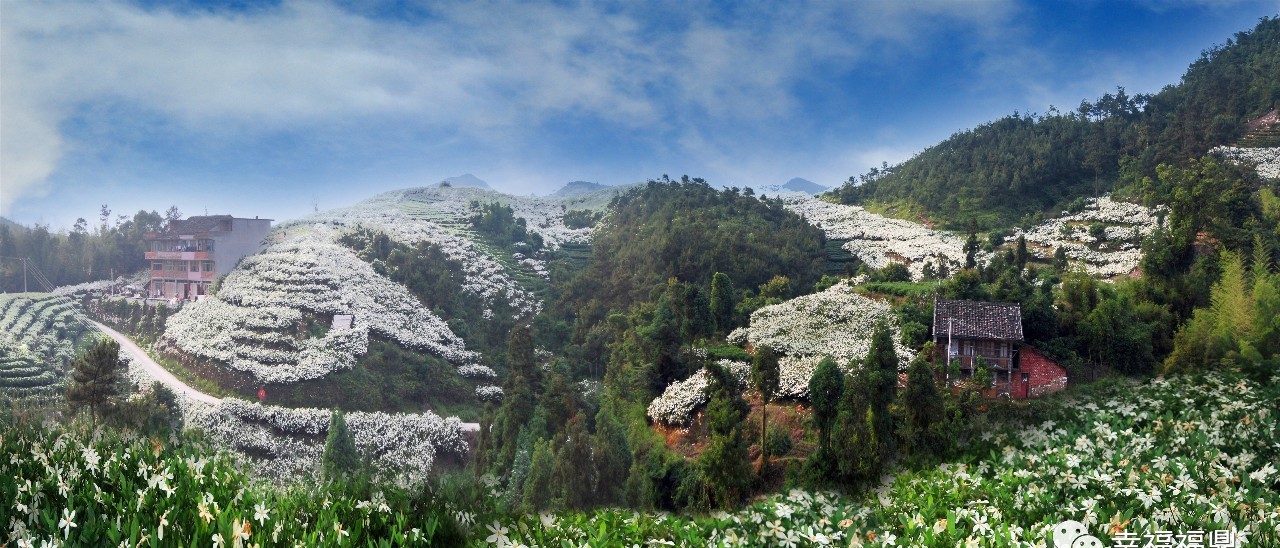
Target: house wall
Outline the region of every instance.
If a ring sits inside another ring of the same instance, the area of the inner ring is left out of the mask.
[[[222,276],[230,273],[241,257],[254,254],[261,250],[263,241],[268,235],[271,229],[271,219],[243,219],[237,218],[232,220],[232,230],[228,232],[213,233],[211,236],[216,242],[212,253],[216,274]]]
[[[1027,396],[1036,397],[1065,389],[1067,382],[1066,370],[1051,359],[1032,347],[1024,346],[1021,350],[1021,356],[1020,360],[1021,372],[1028,375]]]

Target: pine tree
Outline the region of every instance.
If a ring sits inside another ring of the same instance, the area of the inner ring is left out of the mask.
[[[869,401],[873,428],[882,450],[886,452],[892,449],[893,419],[889,411],[889,407],[895,399],[898,379],[898,360],[890,331],[887,324],[882,320],[875,325],[872,337],[871,346],[864,363],[863,370],[869,377],[870,384]]]
[[[963,246],[963,250],[965,254],[965,269],[972,269],[977,267],[977,252],[981,248],[976,235],[976,231],[971,230]]]
[[[552,479],[555,460],[555,451],[550,441],[540,439],[535,442],[528,476],[524,484],[522,500],[522,505],[525,511],[530,513],[549,508],[552,502]]]
[[[812,407],[815,424],[819,430],[819,448],[830,449],[831,429],[838,412],[845,380],[845,376],[834,359],[828,356],[823,358],[819,363],[809,382],[809,397]]]
[[[905,414],[905,431],[903,436],[907,451],[916,451],[929,450],[936,454],[942,441],[937,435],[938,423],[943,419],[944,403],[941,393],[937,390],[934,371],[928,360],[928,356],[933,356],[933,343],[926,343],[923,349],[912,362],[907,373],[907,381],[902,397],[902,408]]]
[[[1017,241],[1017,245],[1015,253],[1015,263],[1019,271],[1025,269],[1029,258],[1029,254],[1025,235],[1020,235]]]
[[[756,348],[756,353],[753,359],[751,374],[752,383],[759,392],[762,400],[761,415],[760,443],[762,451],[762,457],[767,463],[767,405],[772,400],[778,389],[780,380],[779,363],[779,356],[770,346],[762,345]]]
[[[748,460],[748,448],[742,433],[743,422],[749,411],[749,406],[735,390],[736,383],[724,368],[715,363],[709,363],[706,368],[711,377],[711,400],[707,408],[706,415],[710,432],[708,443],[698,461],[698,467],[705,481],[705,487],[711,491],[714,504],[723,507],[732,507],[745,496],[751,480],[751,469]]]
[[[841,395],[838,412],[834,423],[831,444],[838,475],[848,487],[857,487],[879,476],[881,454],[880,442],[871,426],[870,387],[869,371],[859,371],[846,379]]]
[[[332,481],[341,477],[353,475],[361,469],[361,458],[353,437],[347,426],[343,412],[339,409],[334,409],[331,415],[331,419],[326,436],[326,441],[322,457],[322,470],[325,477]]]
[[[712,279],[710,301],[711,316],[717,333],[727,333],[733,326],[733,317],[735,306],[736,292],[732,282],[727,274],[720,272],[716,272]]]
[[[118,392],[117,381],[125,363],[119,358],[119,344],[113,340],[104,338],[84,354],[72,361],[71,365],[73,370],[70,383],[65,392],[65,397],[73,412],[86,406],[90,408],[92,425],[95,429],[99,417]]]
[[[562,491],[565,506],[572,509],[584,509],[590,506],[595,488],[594,465],[592,461],[591,440],[587,430],[585,413],[580,412],[569,420],[564,431],[564,442],[557,453],[553,473],[553,477]]]
[[[624,503],[624,490],[632,460],[631,449],[623,426],[612,410],[613,405],[606,400],[601,406],[595,417],[595,432],[592,437],[592,451],[597,483],[596,492],[596,503],[608,505]]]

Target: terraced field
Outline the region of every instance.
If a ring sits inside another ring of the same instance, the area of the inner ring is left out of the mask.
[[[15,397],[52,396],[60,392],[65,378],[65,369],[68,363],[98,336],[79,319],[77,305],[66,297],[43,293],[0,294],[0,393]]]

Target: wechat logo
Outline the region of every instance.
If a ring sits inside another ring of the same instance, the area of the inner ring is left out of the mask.
[[[1054,526],[1052,533],[1054,548],[1103,548],[1103,543],[1096,537],[1088,534],[1085,525],[1077,521],[1068,520]]]

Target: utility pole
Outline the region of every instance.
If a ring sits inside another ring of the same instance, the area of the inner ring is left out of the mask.
[[[28,292],[27,291],[27,263],[28,259],[24,257],[21,259],[23,264],[23,283],[24,293]]]

